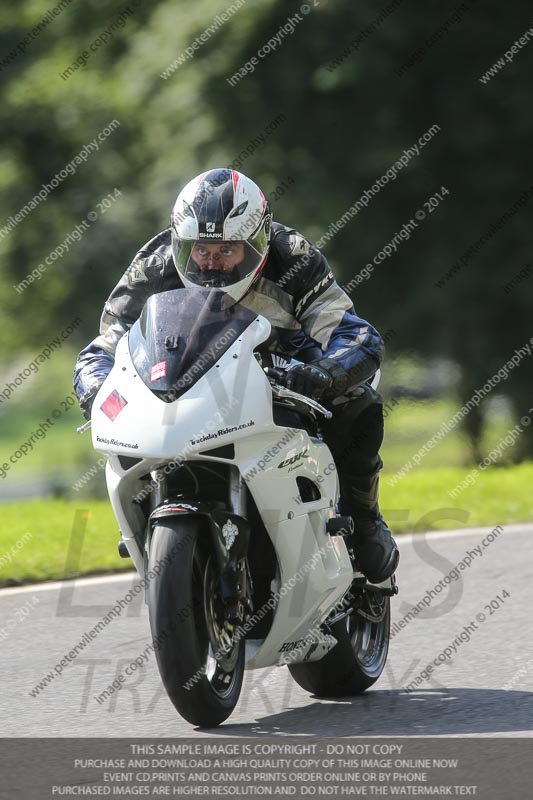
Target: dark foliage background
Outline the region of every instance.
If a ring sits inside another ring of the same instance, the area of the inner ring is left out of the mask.
[[[37,349],[78,313],[84,321],[77,338],[80,346],[95,335],[103,301],[139,246],[164,226],[180,186],[202,169],[235,162],[271,194],[276,219],[294,225],[315,241],[434,124],[441,130],[324,248],[341,283],[348,283],[443,186],[450,192],[390,258],[384,259],[352,293],[357,310],[383,330],[394,329],[389,352],[413,351],[422,357],[447,356],[459,365],[461,401],[486,382],[532,335],[533,280],[527,275],[509,290],[508,284],[530,264],[532,199],[520,209],[441,287],[435,285],[533,185],[531,86],[533,39],[485,84],[478,79],[532,26],[530,3],[517,0],[507,4],[469,0],[463,3],[405,0],[380,5],[363,0],[310,0],[304,14],[299,3],[248,0],[170,75],[161,75],[229,6],[217,0],[142,0],[137,6],[98,0],[73,0],[25,48],[17,46],[51,9],[48,0],[23,0],[0,10],[1,147],[0,152],[0,341],[6,364],[21,347]],[[120,123],[94,154],[7,234],[7,221],[113,120]],[[21,293],[13,288],[37,267],[103,199],[117,188],[122,192],[76,244]],[[519,417],[531,399],[531,368],[527,358],[511,374],[504,387]],[[295,15],[300,17],[291,34],[232,87],[227,81]],[[64,80],[61,76],[84,50],[90,53],[89,61]],[[115,23],[113,35],[93,53],[89,46]],[[532,455],[533,441],[527,432],[520,440],[520,454]],[[466,419],[474,439],[481,419],[473,413]],[[261,143],[260,137],[275,119],[274,131]]]

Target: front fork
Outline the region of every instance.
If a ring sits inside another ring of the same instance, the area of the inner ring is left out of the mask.
[[[180,497],[169,501],[166,475],[161,469],[151,474],[155,484],[155,488],[152,494],[152,509],[150,518],[148,535],[151,539],[151,526],[154,521],[165,516],[192,515],[201,515],[207,518],[219,579],[220,596],[224,607],[224,615],[230,626],[243,621],[247,611],[251,611],[252,584],[248,566],[247,556],[250,533],[247,517],[246,486],[237,467],[229,464],[227,508],[224,509],[209,501]]]
[[[252,586],[247,557],[250,533],[247,517],[247,502],[246,487],[237,466],[229,465],[228,500],[229,514],[219,513],[227,518],[225,524],[220,527],[219,514],[211,515],[210,523],[220,576],[220,589],[227,629],[232,629],[234,624],[242,623],[247,613],[252,611]]]
[[[243,518],[247,518],[246,487],[244,481],[241,476],[239,469],[235,466],[229,465],[229,495],[228,499],[229,507],[233,513]]]
[[[253,614],[253,587],[247,555],[249,540],[249,527],[248,530],[248,539],[246,543],[246,551],[238,564],[240,575],[238,588],[239,592],[238,604],[236,608],[227,610],[226,615],[231,623],[231,615],[242,623],[246,615]],[[229,504],[234,514],[242,519],[247,520],[248,516],[246,486],[237,466],[230,465],[229,484]]]

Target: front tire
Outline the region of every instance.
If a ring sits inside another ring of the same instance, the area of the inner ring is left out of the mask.
[[[305,664],[290,665],[289,670],[295,681],[307,691],[321,697],[337,697],[358,695],[363,692],[377,681],[383,670],[387,659],[390,631],[390,598],[374,592],[364,591],[363,604],[352,614],[332,625],[330,630],[338,642],[326,656],[318,661]]]
[[[244,638],[234,642],[224,626],[222,605],[217,597],[218,585],[214,555],[211,550],[209,531],[205,530],[205,520],[198,517],[178,517],[168,519],[155,527],[151,541],[148,568],[160,574],[149,582],[147,594],[150,624],[159,671],[168,696],[179,713],[191,724],[203,727],[216,727],[231,714],[239,698],[244,672]]]

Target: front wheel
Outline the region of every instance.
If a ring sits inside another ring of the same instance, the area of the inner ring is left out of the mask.
[[[305,664],[290,665],[289,669],[294,680],[307,691],[321,697],[340,697],[360,694],[376,682],[383,670],[387,659],[390,630],[390,598],[377,592],[364,591],[360,606],[350,615],[332,625],[330,630],[338,642],[325,657],[318,661]]]
[[[209,532],[204,530],[205,520],[197,517],[179,517],[169,519],[155,527],[151,541],[148,569],[158,573],[158,577],[151,580],[148,587],[149,620],[159,671],[168,696],[179,713],[191,724],[206,727],[213,727],[224,721],[232,712],[239,698],[244,672],[244,639],[234,640],[224,625],[223,608],[219,595],[215,558],[211,548]]]

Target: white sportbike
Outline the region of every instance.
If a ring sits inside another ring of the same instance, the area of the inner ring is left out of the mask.
[[[91,414],[93,446],[107,455],[106,478],[110,500],[121,531],[119,553],[132,559],[145,587],[154,649],[165,690],[179,713],[193,725],[215,727],[231,714],[240,696],[244,670],[287,665],[295,681],[310,693],[330,697],[354,695],[373,685],[383,671],[388,651],[391,596],[397,592],[394,579],[372,586],[357,569],[343,537],[352,531],[352,519],[338,515],[339,483],[331,454],[320,434],[319,420],[331,414],[315,401],[282,387],[282,371],[264,368],[259,351],[271,334],[270,322],[214,289],[180,289],[150,296],[138,321],[118,344],[114,367],[97,393]]]

